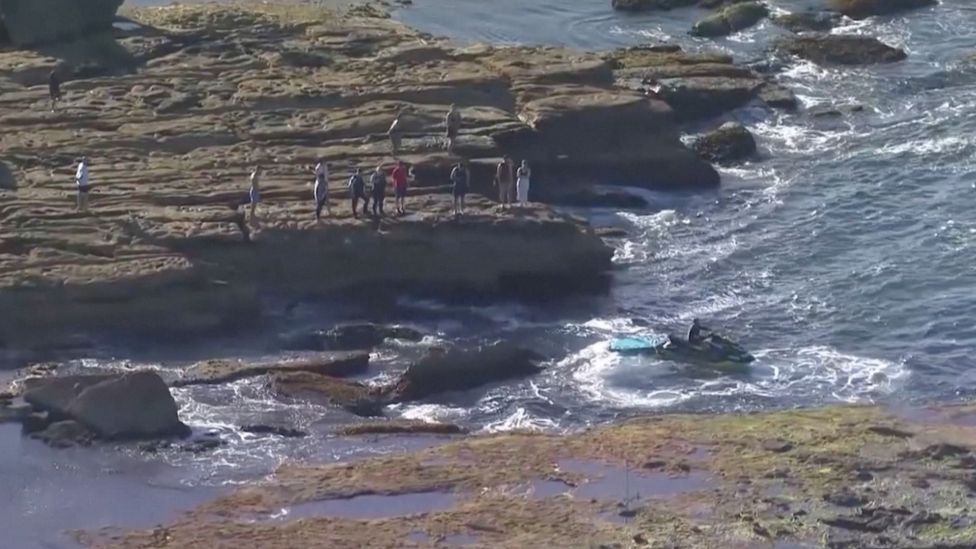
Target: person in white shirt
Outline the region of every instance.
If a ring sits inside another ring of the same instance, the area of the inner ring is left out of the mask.
[[[516,186],[519,205],[523,207],[528,205],[529,197],[531,170],[527,160],[523,160],[517,171],[517,181]]]
[[[89,180],[89,162],[87,157],[83,157],[80,161],[77,168],[75,178],[78,193],[77,200],[77,209],[84,212],[88,210],[88,206],[89,194],[91,187]]]
[[[390,140],[392,152],[395,156],[399,152],[402,140],[402,136],[401,119],[402,113],[398,112],[387,133]]]
[[[260,177],[262,170],[261,165],[256,165],[250,175],[249,181],[250,181],[249,197],[250,209],[250,217],[252,225],[256,226],[257,222],[256,213],[256,207],[260,200]]]
[[[317,222],[321,220],[321,213],[324,206],[327,215],[331,216],[331,211],[328,190],[328,179],[329,177],[327,164],[324,159],[320,158],[314,169],[315,180],[313,194],[316,205],[315,216]]]

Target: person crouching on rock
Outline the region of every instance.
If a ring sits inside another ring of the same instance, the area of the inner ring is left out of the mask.
[[[351,196],[352,214],[354,218],[358,218],[358,211],[357,211],[359,200],[363,199],[363,215],[367,215],[368,199],[366,195],[366,186],[364,178],[362,176],[360,168],[356,168],[355,173],[350,177],[348,185]]]
[[[464,214],[465,204],[465,196],[468,190],[468,172],[464,164],[459,161],[453,169],[450,175],[452,183],[452,191],[454,207],[454,213],[457,218]]]
[[[519,204],[523,207],[528,205],[529,197],[531,171],[527,160],[523,160],[517,172],[517,193]]]
[[[455,104],[451,104],[450,108],[446,116],[445,122],[446,130],[446,135],[448,142],[448,151],[454,151],[457,136],[458,136],[462,121],[461,115]]]
[[[248,195],[250,207],[250,221],[253,226],[257,226],[258,220],[256,214],[256,209],[257,205],[260,201],[260,179],[262,171],[262,167],[260,165],[256,165],[251,172],[249,180],[250,186]]]
[[[57,109],[57,104],[61,99],[61,81],[56,69],[49,74],[49,91],[51,110],[54,113]]]
[[[391,173],[391,177],[393,181],[395,196],[395,207],[398,215],[405,215],[405,200],[407,195],[408,183],[408,174],[406,166],[403,161],[398,161],[396,166]]]
[[[82,212],[88,211],[89,194],[91,187],[89,181],[89,162],[87,157],[82,157],[77,167],[75,178],[76,185],[78,194],[77,199],[77,209]]]
[[[511,206],[513,201],[514,175],[514,165],[510,157],[506,155],[496,168],[495,185],[497,186],[499,194],[499,201],[503,209]]]
[[[315,179],[313,192],[313,196],[316,204],[315,217],[317,222],[320,221],[322,209],[325,208],[327,215],[331,216],[331,211],[328,192],[328,168],[325,160],[320,158],[314,169],[314,175]]]
[[[382,165],[378,165],[371,177],[370,182],[373,203],[372,210],[374,217],[382,217],[384,214],[383,207],[385,196],[387,182],[387,178]]]

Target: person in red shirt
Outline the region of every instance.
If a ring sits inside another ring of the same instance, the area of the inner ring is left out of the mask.
[[[405,214],[405,199],[407,194],[408,182],[408,171],[403,161],[398,161],[391,174],[391,178],[393,181],[395,197],[395,206],[396,212],[400,215]]]

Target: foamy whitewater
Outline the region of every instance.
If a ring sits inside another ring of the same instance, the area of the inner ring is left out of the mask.
[[[539,308],[517,305],[470,308],[404,298],[383,320],[410,324],[432,335],[419,345],[389,344],[377,350],[371,382],[390,377],[434,342],[507,339],[535,348],[550,358],[546,372],[531,379],[390,409],[391,416],[456,422],[478,431],[572,429],[645,412],[751,410],[827,403],[944,400],[973,396],[976,379],[970,352],[976,340],[972,314],[976,307],[976,62],[966,59],[976,41],[976,13],[966,0],[944,0],[940,7],[887,19],[848,23],[836,31],[869,34],[910,51],[908,61],[888,66],[826,69],[791,60],[775,77],[795,91],[805,107],[796,115],[748,106],[729,115],[754,131],[762,151],[762,160],[723,171],[723,188],[710,193],[670,194],[639,191],[653,206],[641,211],[582,210],[595,224],[625,227],[628,236],[614,241],[616,270],[612,295]],[[692,21],[705,13],[694,9],[638,15],[614,14],[608,2],[585,0],[416,0],[394,15],[421,30],[467,42],[553,44],[592,50],[666,41],[694,50],[717,49],[758,64],[770,60],[769,45],[782,31],[769,22],[724,40],[698,40],[686,35]],[[167,480],[180,486],[220,486],[268,472],[281,460],[326,460],[395,450],[405,443],[351,443],[329,435],[335,424],[351,421],[349,415],[309,404],[289,404],[272,399],[261,380],[245,380],[228,385],[185,388],[176,392],[184,419],[199,431],[214,430],[231,444],[202,456],[176,452],[148,458]],[[610,352],[606,340],[621,334],[661,334],[683,329],[695,317],[741,343],[758,358],[750,374],[697,376],[678,366],[648,357],[621,357]],[[366,318],[365,311],[336,310],[330,303],[303,303],[278,319],[279,330],[324,327],[340,319]],[[312,433],[307,439],[284,440],[241,433],[238,426],[261,422],[283,422]],[[220,341],[198,356],[259,355],[268,351],[264,341]],[[137,458],[98,449],[102,464]],[[100,359],[132,356],[122,347],[99,350]],[[804,9],[808,1],[773,1],[782,10]],[[131,366],[155,365],[159,361],[139,354]],[[843,116],[817,117],[812,112],[835,109]],[[722,122],[688,128],[689,136]]]

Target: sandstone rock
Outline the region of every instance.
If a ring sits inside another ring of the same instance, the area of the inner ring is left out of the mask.
[[[772,21],[777,25],[793,32],[803,32],[812,31],[821,32],[830,30],[839,23],[841,15],[837,12],[825,11],[808,11],[806,12],[800,12],[783,14],[772,17]]]
[[[756,154],[757,148],[756,142],[752,134],[743,126],[736,122],[726,122],[717,129],[702,136],[694,144],[694,150],[704,158],[710,161],[724,163],[742,160],[750,157]]]
[[[937,0],[831,0],[831,7],[841,13],[855,19],[861,19],[877,15],[886,15],[919,8],[937,5]]]
[[[381,416],[383,404],[370,388],[365,385],[311,372],[299,371],[273,372],[270,376],[270,385],[272,392],[278,396],[315,402],[326,405],[338,406],[354,414],[366,417]]]
[[[22,46],[53,42],[58,40],[83,36],[91,32],[111,29],[116,13],[124,0],[1,0],[0,5],[0,36],[4,35],[15,45]]]
[[[352,436],[378,434],[432,434],[443,435],[464,434],[468,430],[453,424],[431,422],[396,420],[390,421],[378,421],[342,427],[337,432],[341,435]]]
[[[395,401],[413,401],[446,392],[467,390],[488,384],[533,375],[543,370],[537,363],[538,357],[533,352],[506,344],[499,343],[470,349],[450,349],[446,353],[432,352],[408,368],[401,377],[390,394],[390,398]]]
[[[63,408],[66,414],[91,430],[101,438],[106,440],[144,438],[159,438],[189,435],[189,428],[179,420],[177,406],[164,381],[153,371],[137,371],[116,376],[85,388]]]
[[[48,412],[63,417],[68,417],[67,409],[70,404],[84,389],[115,378],[117,376],[110,374],[102,375],[82,375],[51,377],[47,376],[39,377],[29,377],[21,380],[23,399],[37,410]]]
[[[819,34],[792,37],[781,42],[779,46],[784,51],[823,65],[837,64],[842,65],[856,65],[897,62],[905,59],[907,55],[903,50],[889,46],[872,37],[853,35],[835,35]]]
[[[398,339],[417,342],[424,336],[416,330],[402,326],[391,326],[372,323],[351,323],[337,326],[329,330],[285,335],[280,338],[280,344],[283,349],[292,350],[368,350],[381,344],[388,339]]]
[[[730,5],[719,12],[704,19],[695,24],[692,30],[692,35],[710,37],[724,36],[751,27],[770,14],[766,6],[757,2],[744,2]]]
[[[346,376],[365,372],[368,366],[369,358],[368,353],[358,352],[327,352],[308,357],[302,357],[297,359],[267,362],[248,362],[240,360],[209,360],[192,365],[186,370],[181,378],[173,382],[174,386],[221,383],[262,375],[272,372],[303,371],[336,376]]]
[[[783,86],[773,83],[766,82],[760,89],[758,93],[758,98],[770,108],[781,109],[789,111],[795,111],[799,106],[798,100],[793,92]]]

